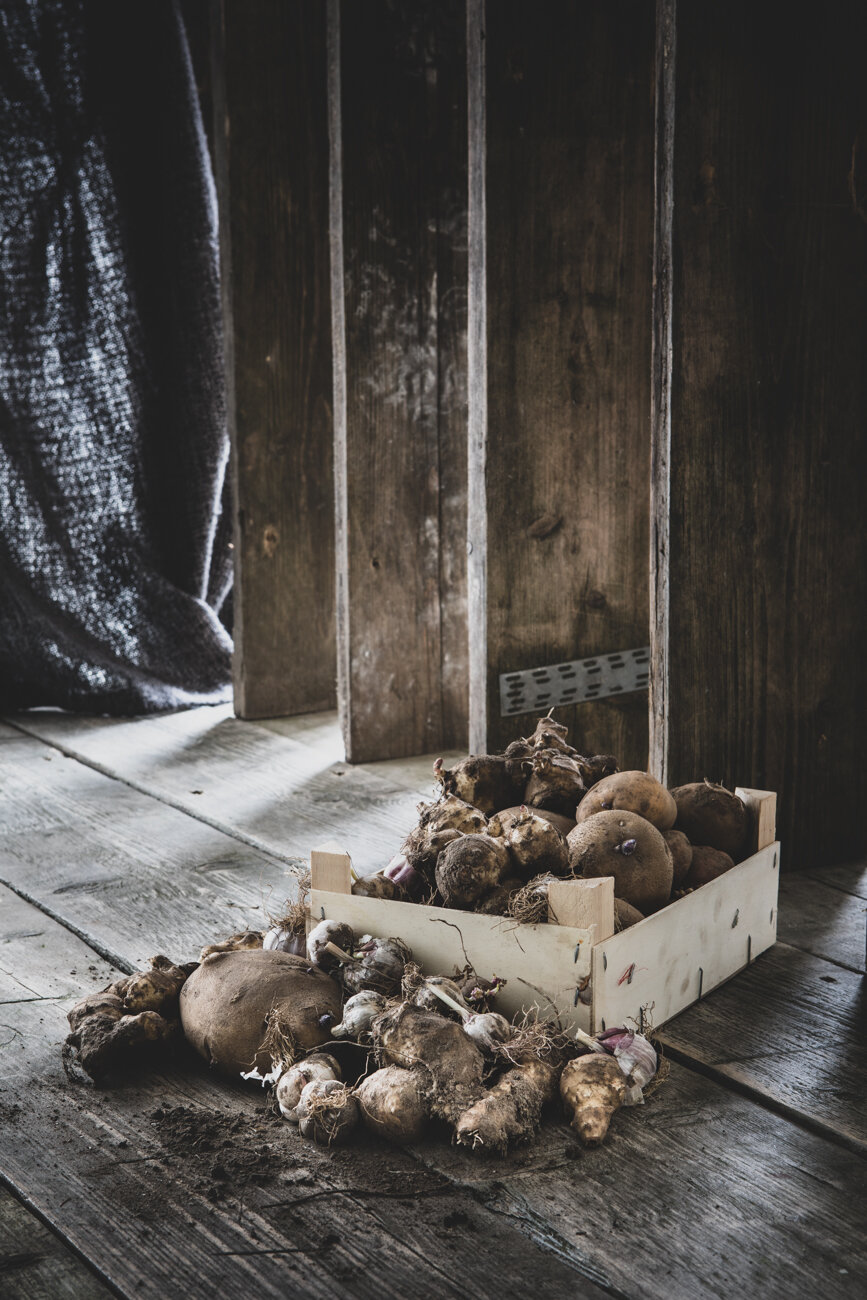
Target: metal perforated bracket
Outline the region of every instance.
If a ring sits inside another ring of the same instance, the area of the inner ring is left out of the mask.
[[[650,647],[613,653],[499,675],[501,716],[505,717],[537,711],[546,712],[554,707],[588,701],[648,689],[650,669]]]

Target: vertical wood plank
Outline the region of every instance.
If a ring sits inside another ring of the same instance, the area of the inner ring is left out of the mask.
[[[649,770],[662,784],[668,784],[669,627],[670,472],[672,347],[672,248],[676,38],[676,0],[657,0],[656,16],[653,287],[652,310],[650,516],[650,625],[651,669],[649,692]]]
[[[335,395],[338,417],[339,689],[347,755],[351,761],[403,756],[466,743],[466,79],[464,9],[459,0],[370,0],[331,6],[332,44],[341,54],[332,58],[331,111],[333,127],[332,134],[332,234],[343,253],[333,278],[334,324],[342,371],[336,374]],[[337,176],[335,147],[343,164]]]
[[[867,92],[862,56],[867,40],[867,9],[849,0],[831,0],[814,24],[811,11],[770,0],[760,6],[737,0],[728,6],[680,6],[678,17],[677,114],[674,177],[674,371],[672,380],[670,646],[670,776],[673,783],[704,777],[779,791],[779,832],[788,863],[815,865],[863,852],[867,765],[864,761],[865,690],[863,637],[867,619],[867,537],[863,525],[863,485],[867,479],[867,368],[863,365],[867,325]]]
[[[334,552],[329,277],[325,9],[299,0],[222,0],[223,84],[215,94],[218,123],[215,139],[221,208],[224,279],[229,296],[230,413],[236,494],[235,709],[242,718],[284,715],[332,708],[335,700]]]
[[[551,881],[548,886],[549,922],[585,929],[594,928],[594,943],[607,939],[615,932],[614,877],[601,877],[588,880],[565,880]]]
[[[654,7],[649,3],[577,4],[556,0],[535,9],[513,0],[488,5],[484,30],[485,90],[471,114],[478,140],[485,120],[486,211],[480,200],[474,207],[473,249],[485,221],[486,329],[476,296],[470,334],[476,348],[470,421],[473,455],[479,457],[477,481],[484,480],[484,534],[471,532],[470,543],[484,545],[486,573],[475,585],[471,640],[487,646],[483,704],[473,681],[473,748],[501,746],[533,725],[531,717],[500,718],[499,674],[648,644],[648,589],[650,353],[653,192]],[[623,766],[647,766],[647,697],[635,693],[557,710],[580,750],[615,753]],[[486,420],[477,379],[488,402]]]

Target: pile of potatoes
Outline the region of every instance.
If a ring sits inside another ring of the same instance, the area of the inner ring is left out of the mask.
[[[520,918],[528,888],[543,894],[546,878],[614,877],[618,928],[625,928],[729,870],[746,855],[750,829],[750,813],[739,797],[707,780],[668,790],[644,771],[619,771],[616,759],[607,755],[584,757],[567,743],[567,728],[549,717],[540,720],[531,736],[511,743],[504,754],[469,757],[448,771],[438,759],[433,770],[442,790],[437,802],[419,805],[419,822],[383,872],[355,883],[353,892]]]

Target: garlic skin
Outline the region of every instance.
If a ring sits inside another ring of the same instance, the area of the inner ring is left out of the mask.
[[[492,1055],[499,1045],[508,1041],[512,1034],[512,1026],[506,1018],[498,1013],[489,1012],[478,1014],[471,1014],[464,1020],[463,1027],[466,1034],[481,1050]]]
[[[332,1037],[342,1039],[352,1039],[358,1041],[368,1037],[371,1024],[375,1018],[386,1009],[386,997],[372,989],[365,989],[348,999],[343,1008],[343,1020],[331,1029]]]
[[[333,971],[340,964],[340,958],[328,951],[326,945],[331,943],[345,950],[351,950],[354,943],[354,934],[347,924],[325,919],[310,931],[306,943],[306,953],[311,965],[325,972]]]
[[[323,1055],[299,1062],[284,1073],[279,1079],[276,1089],[276,1100],[282,1116],[294,1124],[299,1122],[298,1107],[302,1093],[306,1086],[315,1081],[340,1080],[340,1069],[333,1057]]]
[[[312,1081],[304,1087],[296,1109],[300,1131],[303,1136],[323,1145],[340,1145],[347,1141],[360,1121],[360,1109],[356,1099],[343,1083],[332,1079]]]
[[[304,933],[293,931],[285,927],[275,926],[268,930],[264,937],[262,946],[266,950],[282,951],[293,955],[302,956],[306,954],[306,943]]]
[[[627,1092],[622,1102],[625,1106],[644,1104],[643,1089],[656,1074],[658,1067],[657,1053],[650,1042],[644,1035],[620,1027],[608,1030],[590,1043],[595,1042],[594,1051],[602,1050],[614,1056],[625,1076],[627,1083]],[[584,1035],[580,1035],[582,1041],[586,1041]]]
[[[398,938],[378,939],[363,935],[358,948],[360,960],[344,964],[342,971],[343,986],[348,994],[353,995],[365,990],[371,990],[391,997],[399,992],[406,963],[411,960],[411,950]]]
[[[461,990],[455,982],[447,977],[424,977],[418,988],[412,992],[407,1000],[412,1004],[426,1010],[435,1011],[443,1014],[443,1002],[434,991],[434,987],[449,995],[458,1006],[462,1017],[464,1012],[470,1013],[474,1010],[467,1002]]]

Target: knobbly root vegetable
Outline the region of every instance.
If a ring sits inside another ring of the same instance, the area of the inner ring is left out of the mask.
[[[450,843],[459,839],[463,833],[453,828],[434,829],[426,826],[416,828],[404,841],[401,853],[386,866],[385,874],[403,888],[410,898],[418,898],[433,887],[435,869],[439,856]]]
[[[549,750],[539,752],[534,760],[532,773],[524,790],[524,803],[534,808],[550,809],[568,817],[574,817],[576,809],[586,790],[582,769],[577,760],[567,754]]]
[[[68,1012],[67,1017],[71,1031],[76,1032],[84,1020],[96,1015],[100,1015],[109,1019],[119,1020],[125,1013],[123,999],[114,993],[103,990],[103,992],[91,994],[77,1004]]]
[[[671,854],[660,832],[646,820],[634,813],[611,810],[596,813],[577,825],[568,838],[570,865],[574,873],[589,878],[605,876],[614,876],[615,896],[623,899],[646,915],[664,906],[670,898],[673,874],[673,866]]]
[[[435,874],[436,884],[447,907],[470,908],[478,900],[493,890],[511,871],[511,859],[503,840],[483,834],[463,836],[446,847],[437,860]]]
[[[521,805],[503,810],[488,821],[488,833],[497,836],[505,834],[513,823],[523,817],[527,805]],[[567,816],[545,809],[534,807],[532,811],[534,815],[548,822],[558,830],[564,839],[576,824],[573,816]]]
[[[434,832],[446,830],[454,830],[464,834],[480,833],[486,831],[486,816],[476,807],[452,794],[444,794],[436,803],[418,804],[419,820],[419,827]]]
[[[691,867],[693,855],[693,847],[687,837],[682,831],[671,829],[662,833],[671,853],[673,862],[673,892],[682,887]]]
[[[671,792],[677,807],[676,829],[683,831],[694,845],[708,846],[726,853],[737,863],[743,858],[751,825],[751,817],[748,809],[738,797],[721,786],[706,780],[674,788]]]
[[[134,1015],[117,1016],[113,1007],[79,1019],[77,1026],[67,1038],[62,1051],[63,1064],[68,1076],[74,1079],[76,1067],[81,1067],[95,1082],[114,1072],[128,1068],[146,1055],[154,1055],[174,1040],[178,1027],[177,1019],[167,1019],[155,1011],[147,1010]]]
[[[283,1117],[293,1123],[299,1123],[298,1107],[303,1090],[312,1081],[341,1080],[340,1066],[333,1056],[325,1053],[316,1053],[292,1066],[282,1074],[277,1084],[275,1092],[278,1107]]]
[[[151,968],[148,972],[139,972],[116,984],[114,990],[122,995],[125,1012],[133,1015],[145,1011],[155,1011],[167,1017],[176,1017],[178,997],[189,973],[186,968],[177,966],[164,956],[160,955],[150,958]]]
[[[538,1130],[544,1105],[556,1097],[558,1072],[555,1067],[537,1059],[511,1069],[482,1097],[460,1116],[455,1127],[456,1142],[487,1154],[505,1155],[510,1143],[530,1141]]]
[[[344,1144],[349,1140],[360,1119],[358,1103],[347,1086],[335,1079],[313,1080],[303,1088],[297,1107],[297,1115],[301,1134],[319,1144],[328,1146]]]
[[[499,915],[506,916],[510,914],[509,910],[512,898],[522,889],[523,881],[515,877],[510,877],[505,880],[476,904],[474,909],[477,913],[487,915]]]
[[[381,1016],[372,1027],[374,1044],[384,1062],[420,1072],[419,1085],[433,1114],[452,1124],[482,1095],[482,1080],[485,1064],[483,1054],[465,1033],[461,1025],[438,1014],[404,1003]]]
[[[549,717],[545,717],[538,720],[534,731],[527,741],[535,751],[546,750],[559,750],[572,756],[577,756],[577,752],[567,741],[568,729],[566,725]]]
[[[341,1018],[341,999],[338,984],[324,973],[310,969],[305,959],[276,951],[254,950],[212,954],[188,978],[181,993],[180,1010],[183,1031],[194,1049],[212,1065],[231,1077],[255,1069],[263,1076],[278,1064],[287,1069],[300,1054],[327,1041],[331,1026]]]
[[[345,1038],[357,1041],[363,1041],[369,1038],[370,1027],[375,1019],[386,1009],[386,998],[380,993],[370,989],[366,989],[349,998],[343,1008],[343,1020],[332,1028],[331,1033],[334,1038]]]
[[[556,875],[568,873],[568,850],[562,834],[547,820],[528,810],[525,805],[520,816],[512,820],[503,837],[519,876],[525,881],[542,873],[549,872]]]
[[[708,846],[694,845],[692,853],[692,862],[688,873],[684,881],[684,886],[689,889],[695,889],[712,881],[733,868],[735,864],[728,854]]]
[[[614,902],[615,920],[615,931],[619,932],[635,924],[644,919],[643,915],[639,910],[623,899],[615,898]]]
[[[578,1134],[585,1145],[598,1145],[606,1137],[612,1116],[623,1103],[627,1088],[626,1080],[620,1066],[612,1056],[592,1054],[575,1058],[564,1067],[560,1080],[560,1093],[570,1125]]]
[[[412,954],[408,946],[397,938],[379,939],[364,935],[357,950],[361,960],[345,963],[340,970],[344,988],[350,996],[367,989],[389,996],[399,993],[406,963],[411,960]]]
[[[504,755],[477,755],[463,760],[447,771],[439,758],[434,765],[435,778],[440,781],[445,794],[452,794],[481,811],[486,817],[511,804],[520,798],[525,776],[521,773],[517,778],[510,769],[510,762]]]
[[[583,798],[577,809],[576,820],[579,824],[595,813],[607,810],[629,811],[643,817],[662,832],[670,829],[674,824],[677,813],[677,807],[669,791],[650,775],[641,771],[627,771],[608,776],[596,783]]]
[[[618,761],[613,755],[597,755],[588,757],[579,760],[584,770],[585,785],[589,788],[618,771]]]
[[[215,952],[232,951],[242,949],[248,949],[259,948],[263,946],[263,935],[261,931],[246,930],[233,935],[224,941],[203,947],[200,954],[200,960],[204,960],[208,956]]]
[[[429,1110],[419,1072],[392,1065],[384,1067],[364,1079],[357,1087],[355,1093],[363,1123],[370,1131],[394,1143],[403,1144],[414,1142],[422,1136],[429,1120]]]
[[[325,919],[313,928],[307,936],[306,950],[309,963],[321,971],[328,972],[335,970],[340,964],[341,958],[333,949],[351,950],[354,944],[354,937],[351,927],[347,924]]]

